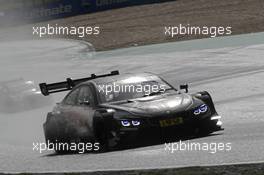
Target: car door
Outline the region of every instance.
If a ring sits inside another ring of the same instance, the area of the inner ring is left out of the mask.
[[[75,139],[77,135],[77,131],[78,127],[76,124],[76,119],[78,119],[78,116],[76,116],[76,112],[77,100],[80,88],[77,88],[73,90],[63,99],[62,103],[58,104],[56,111],[56,117],[53,118],[56,120],[56,130],[58,131],[58,135],[65,140],[69,141]]]
[[[83,138],[90,140],[93,140],[93,118],[95,110],[95,96],[90,85],[82,85],[81,87],[80,85],[80,90],[77,99],[77,104],[75,109],[76,115],[79,119],[79,135]]]
[[[79,88],[77,88],[68,93],[61,103],[59,103],[54,107],[53,111],[48,114],[46,122],[44,125],[45,135],[50,138],[51,138],[55,139],[53,141],[67,142],[74,138],[75,136],[75,130],[76,130],[73,124],[74,112],[74,108],[77,104],[77,99],[79,92]]]

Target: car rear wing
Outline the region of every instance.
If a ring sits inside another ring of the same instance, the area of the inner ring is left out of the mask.
[[[65,91],[69,91],[70,90],[75,86],[83,82],[87,82],[86,81],[98,78],[106,77],[110,76],[119,75],[119,71],[113,71],[108,74],[97,75],[95,74],[91,74],[91,76],[89,77],[73,80],[71,78],[67,78],[66,81],[49,84],[43,83],[39,84],[39,85],[41,92],[44,96],[48,96],[49,94],[61,92]]]

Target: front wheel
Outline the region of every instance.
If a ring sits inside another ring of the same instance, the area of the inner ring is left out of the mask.
[[[109,139],[107,130],[102,126],[99,126],[97,129],[97,137],[96,139],[99,144],[99,152],[105,152],[109,151]]]

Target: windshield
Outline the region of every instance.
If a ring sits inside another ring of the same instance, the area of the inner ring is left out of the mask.
[[[126,79],[111,82],[99,84],[97,85],[100,96],[100,98],[103,103],[106,102],[110,102],[126,100],[138,98],[147,96],[156,95],[164,92],[169,89],[173,89],[173,88],[159,78],[155,76],[150,76],[148,77],[130,77]]]

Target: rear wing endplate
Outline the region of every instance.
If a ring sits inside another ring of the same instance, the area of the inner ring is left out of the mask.
[[[65,91],[69,91],[70,90],[75,86],[83,82],[94,79],[99,78],[106,77],[110,76],[119,75],[119,71],[112,71],[111,73],[107,74],[98,75],[94,74],[90,74],[92,75],[89,77],[73,80],[71,78],[67,78],[66,81],[54,83],[50,84],[44,83],[39,84],[39,85],[41,92],[44,96],[48,96],[49,94],[61,92]]]

